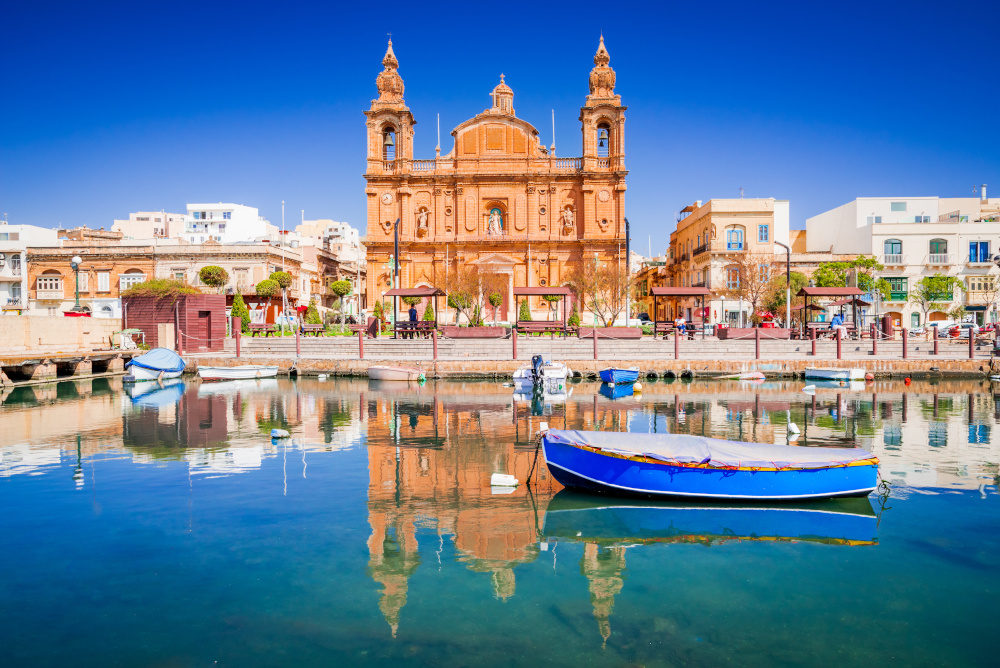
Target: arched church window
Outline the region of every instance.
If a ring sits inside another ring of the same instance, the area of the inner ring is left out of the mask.
[[[395,129],[391,126],[386,126],[383,131],[383,160],[389,161],[395,159],[396,155],[396,134]]]
[[[611,138],[610,137],[610,127],[608,123],[603,122],[598,125],[598,132],[597,153],[598,157],[608,157]]]

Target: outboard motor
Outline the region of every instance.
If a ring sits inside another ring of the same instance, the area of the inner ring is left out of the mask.
[[[543,355],[537,354],[533,356],[531,361],[532,365],[532,370],[533,384],[537,385],[541,383],[543,379],[542,376],[542,368],[544,364]]]

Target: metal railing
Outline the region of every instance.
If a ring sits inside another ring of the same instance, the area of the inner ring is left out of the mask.
[[[944,265],[951,264],[949,254],[945,253],[930,253],[927,257],[926,264],[935,265]]]
[[[709,244],[704,244],[695,248],[692,254],[693,257],[701,254],[708,251],[709,247]]]
[[[744,242],[727,242],[726,249],[728,251],[742,251],[744,248]]]
[[[883,257],[882,265],[903,265],[903,254],[886,254]]]

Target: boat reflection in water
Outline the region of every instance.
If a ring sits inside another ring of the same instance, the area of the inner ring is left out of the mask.
[[[552,496],[545,513],[541,547],[546,550],[560,541],[584,543],[580,567],[587,580],[594,615],[605,645],[611,634],[610,622],[615,596],[623,590],[627,548],[654,544],[689,544],[711,546],[744,541],[781,542],[813,542],[833,545],[858,546],[877,544],[877,517],[868,498],[849,498],[790,504],[761,505],[757,504],[731,505],[680,503],[660,503],[634,499],[605,499],[565,489]]]
[[[125,385],[125,391],[132,401],[133,406],[152,408],[159,408],[176,404],[180,401],[184,394],[185,386],[183,380],[179,378],[173,378],[160,381],[150,381],[143,383],[132,383]]]

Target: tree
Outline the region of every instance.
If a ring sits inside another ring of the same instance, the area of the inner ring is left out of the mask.
[[[281,326],[282,332],[284,331],[285,317],[287,310],[287,290],[293,283],[293,279],[291,274],[285,271],[273,271],[268,279],[275,281],[279,286],[282,298],[282,313]]]
[[[501,306],[503,302],[503,298],[499,292],[491,292],[488,297],[488,304],[492,307],[493,313],[493,324],[495,327],[497,319],[497,309]]]
[[[417,296],[404,296],[400,299],[408,306],[416,306],[420,302],[422,298]]]
[[[308,324],[321,324],[323,322],[318,310],[315,298],[311,298],[306,311],[304,321]]]
[[[507,277],[492,273],[481,273],[476,267],[459,267],[455,272],[451,273],[445,282],[443,288],[448,296],[447,305],[456,310],[456,325],[460,315],[465,315],[469,323],[481,322],[481,314],[492,301],[490,297],[495,294],[502,295],[507,288]]]
[[[593,313],[595,326],[599,319],[606,326],[610,326],[624,310],[633,279],[624,267],[614,262],[599,263],[596,258],[592,261],[582,261],[568,276],[567,284],[576,294],[580,302]]]
[[[777,273],[777,269],[775,274],[771,280],[762,302],[762,307],[777,314],[783,312],[785,308],[786,290],[786,276],[784,272]],[[808,285],[809,278],[801,272],[791,271],[788,277],[792,299],[792,312],[801,307],[804,299],[796,296],[800,290]]]
[[[199,278],[202,283],[213,288],[220,289],[228,283],[229,279],[228,273],[223,267],[212,265],[200,268],[199,273]]]
[[[726,268],[726,289],[722,292],[728,297],[745,301],[751,305],[751,318],[755,325],[761,320],[758,314],[771,287],[771,281],[775,274],[776,259],[773,254],[745,252],[734,254],[732,264]]]
[[[820,264],[812,276],[817,287],[847,287],[848,274],[853,270],[856,274],[858,288],[864,293],[879,292],[884,300],[889,298],[890,288],[888,281],[877,276],[877,272],[884,270],[884,265],[880,264],[874,257],[864,256],[859,256],[849,261],[824,262]]]
[[[527,298],[523,298],[521,302],[519,307],[519,311],[517,320],[527,322],[532,320],[532,318]]]
[[[424,311],[422,318],[423,321],[431,322],[435,320],[435,315],[432,304],[431,302],[428,302]]]
[[[234,296],[231,311],[231,316],[240,318],[241,322],[241,331],[248,334],[250,330],[251,317],[249,311],[241,294],[238,291]]]
[[[550,310],[558,311],[558,302],[562,299],[562,295],[548,294],[550,295],[544,295],[543,298],[550,306]]]
[[[376,301],[374,305],[372,315],[376,320],[378,324],[378,328],[380,331],[384,328],[385,320],[384,309],[383,305],[381,301]]]
[[[580,316],[576,305],[574,304],[572,312],[568,319],[568,325],[572,327],[580,327]]]
[[[274,296],[278,295],[281,291],[280,285],[274,280],[270,279],[264,279],[255,286],[256,295],[266,299],[265,314],[265,323],[266,321],[266,314],[269,310],[271,300]]]
[[[954,290],[962,290],[962,284],[960,280],[954,277],[940,274],[936,274],[932,276],[926,276],[917,281],[909,293],[909,300],[920,308],[924,315],[923,320],[926,324],[930,310],[947,310],[949,303],[954,300]]]
[[[343,308],[345,297],[352,293],[352,287],[350,282],[346,280],[334,280],[329,285],[330,290],[338,299],[337,308],[339,316],[339,326],[342,331],[344,324],[344,310]],[[377,316],[381,319],[383,316]]]

